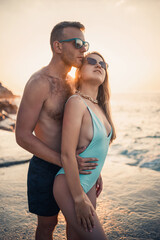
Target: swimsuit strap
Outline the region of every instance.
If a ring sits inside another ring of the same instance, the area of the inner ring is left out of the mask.
[[[78,95],[74,94],[70,96],[67,100],[65,104],[67,104],[68,101],[73,97],[77,96]]]
[[[86,102],[81,96],[77,94],[76,96],[79,96],[83,102],[87,107],[88,109],[89,107]]]
[[[74,94],[70,96],[67,100],[65,104],[68,102],[70,98],[77,96],[81,98],[81,99],[87,107],[88,109],[89,107],[85,101],[81,96],[77,94]]]
[[[69,99],[76,96],[80,97],[83,102],[86,106],[88,110],[90,113],[93,125],[94,131],[95,132],[97,127],[96,123],[95,125],[96,119],[100,124],[102,126],[103,126],[105,132],[106,132],[107,134],[106,129],[104,125],[99,118],[98,116],[97,118],[97,116],[87,104],[85,100],[79,95],[78,94],[74,94],[70,96],[66,102],[67,103]],[[111,130],[108,136],[108,137],[112,135],[112,127],[111,125]]]
[[[99,118],[92,110],[87,104],[85,100],[79,95],[78,95],[82,100],[88,109],[91,115],[91,116],[93,123],[94,126],[95,122],[95,117],[98,121],[103,127],[106,133],[107,133],[106,129],[104,125]],[[111,125],[111,130],[108,136],[108,137],[112,135],[112,127]]]
[[[74,94],[72,95],[68,98],[68,99],[65,104],[69,101],[70,98],[77,96],[80,98],[81,98],[81,99],[86,106],[88,110],[90,113],[90,114],[94,125],[95,117],[96,115],[94,113],[91,109],[87,104],[85,100],[79,95],[78,94]],[[94,115],[95,115],[95,116],[94,117]]]

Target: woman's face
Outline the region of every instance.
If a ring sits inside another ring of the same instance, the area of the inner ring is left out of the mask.
[[[98,85],[98,86],[102,84],[104,81],[106,73],[106,70],[104,69],[106,66],[106,65],[103,60],[99,55],[95,54],[90,54],[85,57],[84,62],[81,68],[80,74],[80,78],[81,78],[83,82],[88,80],[91,81],[91,80],[95,82],[94,83]]]

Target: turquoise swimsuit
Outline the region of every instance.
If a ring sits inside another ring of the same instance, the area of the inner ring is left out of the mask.
[[[85,104],[91,116],[93,125],[93,137],[90,143],[86,149],[80,154],[78,155],[84,158],[96,158],[100,161],[98,161],[98,167],[97,165],[95,169],[89,171],[93,172],[92,173],[87,175],[81,174],[80,175],[79,173],[81,186],[82,186],[85,193],[87,193],[95,184],[100,174],[106,158],[112,133],[112,128],[111,126],[111,131],[109,135],[107,136],[106,128],[105,127],[97,116],[90,108],[82,98],[81,98]],[[65,174],[64,170],[62,167],[57,174],[57,175],[61,174]],[[74,94],[70,97],[75,96]]]

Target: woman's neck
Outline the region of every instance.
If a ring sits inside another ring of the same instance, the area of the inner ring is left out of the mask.
[[[95,100],[97,99],[98,93],[98,87],[96,86],[86,84],[82,84],[79,88],[78,90],[83,94],[84,94],[90,97]]]

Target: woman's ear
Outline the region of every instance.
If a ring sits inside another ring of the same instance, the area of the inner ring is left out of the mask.
[[[54,40],[53,45],[54,52],[59,53],[63,52],[62,51],[62,43],[58,42],[60,41],[55,41]]]

